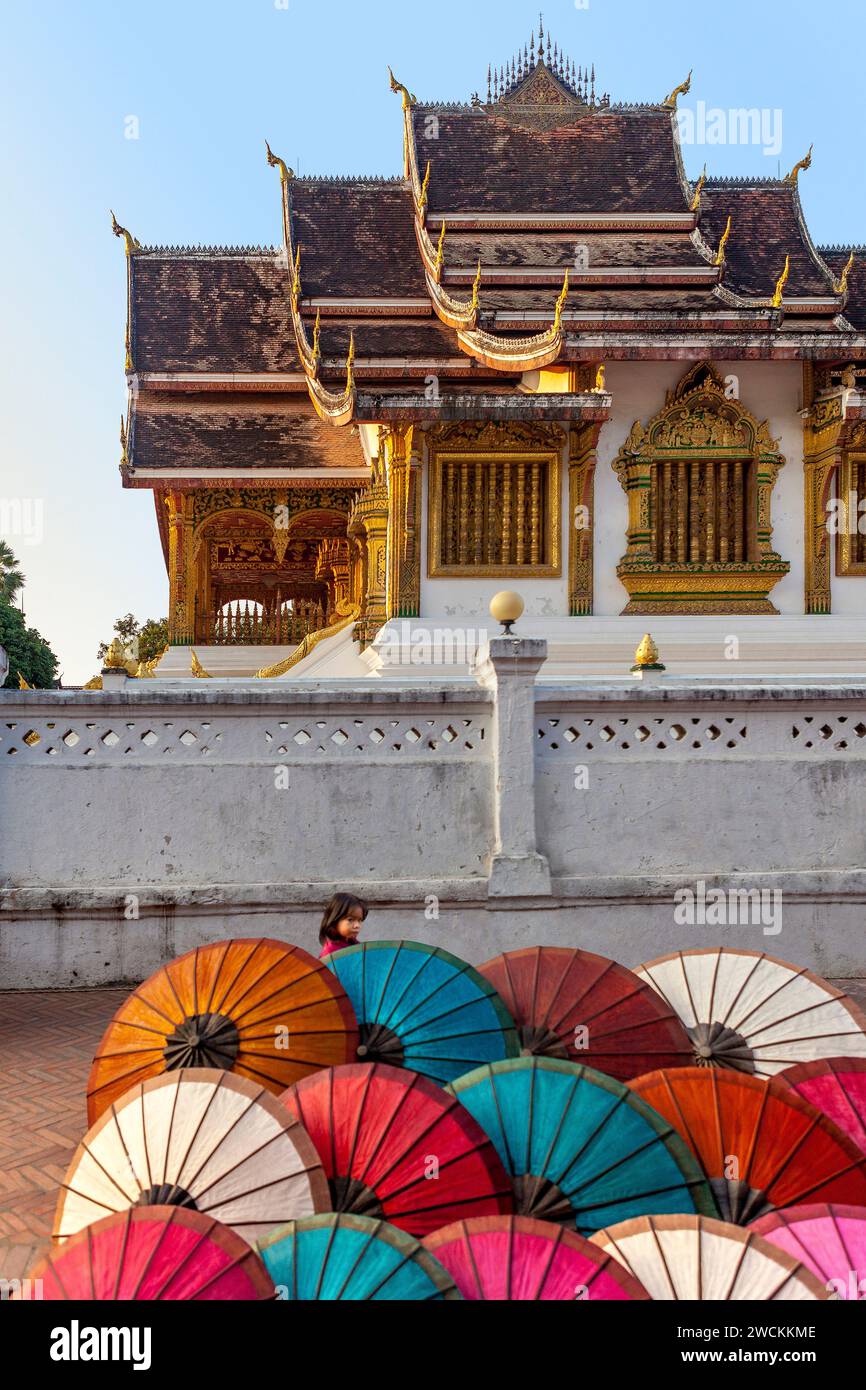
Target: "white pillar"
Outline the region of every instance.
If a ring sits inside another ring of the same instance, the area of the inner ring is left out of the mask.
[[[480,684],[494,692],[493,747],[495,794],[495,843],[488,884],[489,897],[538,897],[552,894],[548,861],[537,852],[535,802],[535,679],[548,654],[545,640],[501,637],[492,639],[480,655],[473,673]]]

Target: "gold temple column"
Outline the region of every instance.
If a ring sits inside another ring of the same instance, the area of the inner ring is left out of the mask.
[[[389,513],[389,495],[384,462],[377,459],[374,463],[372,483],[361,493],[352,510],[348,526],[348,537],[361,541],[363,546],[363,580],[362,611],[355,631],[357,639],[364,647],[369,644],[387,619],[388,574],[387,565]]]
[[[411,618],[420,615],[421,470],[421,434],[412,426],[392,426],[384,432],[382,442],[385,460],[388,498],[386,611],[388,618]]]
[[[569,433],[569,610],[570,616],[590,616],[593,610],[594,521],[594,481],[597,458],[597,446],[602,426],[592,423],[573,427]]]
[[[192,557],[193,519],[193,498],[191,494],[174,492],[168,495],[166,501],[169,523],[169,640],[174,645],[189,645],[194,639],[195,603],[195,584]]]
[[[652,508],[651,503],[653,462],[647,455],[636,452],[630,453],[624,466],[620,466],[621,481],[626,491],[628,504],[627,549],[626,558],[630,560],[639,559],[653,560]],[[685,514],[680,513],[680,546],[685,542],[684,529]]]
[[[806,614],[829,614],[831,610],[831,566],[833,547],[830,536],[828,506],[835,473],[842,461],[845,431],[843,396],[841,392],[820,400],[815,400],[812,367],[808,362],[804,366],[804,403],[809,412],[804,421],[805,608]]]

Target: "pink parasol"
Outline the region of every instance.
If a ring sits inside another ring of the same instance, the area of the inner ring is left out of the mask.
[[[866,1153],[866,1059],[847,1057],[833,1057],[795,1065],[779,1073],[777,1079],[794,1090],[817,1109],[827,1116],[854,1141],[862,1151]]]
[[[855,1301],[866,1298],[866,1209],[852,1206],[823,1204],[794,1207],[773,1212],[753,1223],[752,1229],[773,1245],[791,1255],[809,1269],[827,1288],[829,1292],[844,1300]]]
[[[461,1220],[425,1238],[424,1245],[450,1273],[465,1301],[624,1301],[650,1298],[636,1278],[627,1272],[612,1255],[597,1248],[576,1233],[551,1223],[521,1216],[508,1215]]]
[[[128,1209],[95,1222],[52,1251],[31,1270],[29,1285],[39,1289],[39,1297],[52,1301],[195,1301],[199,1300],[248,1301],[275,1299],[275,1287],[260,1258],[236,1232],[199,1212],[180,1207],[152,1206]]]

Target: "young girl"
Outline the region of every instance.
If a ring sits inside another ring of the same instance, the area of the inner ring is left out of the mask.
[[[335,894],[325,908],[318,938],[324,949],[320,953],[320,960],[337,951],[356,944],[361,926],[368,914],[368,906],[363,900],[346,893]]]

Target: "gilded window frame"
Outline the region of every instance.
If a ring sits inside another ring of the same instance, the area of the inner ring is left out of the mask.
[[[562,577],[562,509],[561,505],[562,467],[561,450],[520,445],[507,450],[433,448],[429,464],[428,485],[428,518],[427,573],[429,579],[452,578],[553,579]],[[450,463],[475,465],[480,462],[495,464],[541,464],[546,471],[544,493],[546,502],[543,535],[545,562],[537,564],[473,565],[449,564],[442,561],[443,525],[443,481],[445,467]]]

